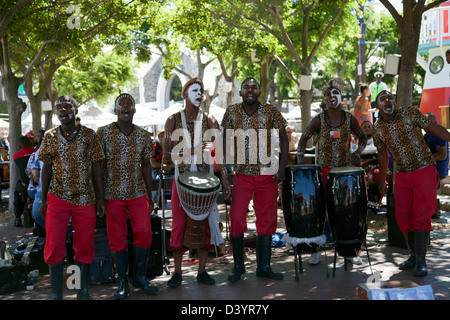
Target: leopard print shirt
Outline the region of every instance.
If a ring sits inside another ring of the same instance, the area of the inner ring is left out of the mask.
[[[103,158],[103,153],[96,135],[92,129],[81,126],[75,137],[71,140],[67,140],[62,136],[60,125],[46,132],[41,144],[38,159],[51,165],[52,169],[51,186],[50,184],[49,193],[71,204],[82,206],[95,204],[95,199],[94,186],[92,172],[92,161],[101,161]]]
[[[132,131],[127,136],[122,132],[114,121],[112,124],[101,127],[97,130],[97,135],[105,156],[105,160],[102,165],[102,171],[104,187],[104,198],[111,200],[126,200],[133,199],[147,195],[147,191],[144,179],[141,165],[144,158],[150,159],[153,154],[151,133],[138,126],[134,125]]]
[[[318,116],[320,120],[320,133],[317,145],[318,149],[318,155],[317,164],[323,167],[334,167],[351,166],[351,159],[350,142],[352,134],[351,125],[351,118],[352,116],[349,112],[341,110],[342,121],[339,127],[332,127],[326,120],[328,112],[320,113]],[[337,131],[339,132],[339,137],[332,137]]]
[[[233,129],[235,134],[234,145],[234,171],[239,174],[248,175],[274,174],[277,172],[278,164],[273,167],[272,162],[266,162],[276,160],[278,155],[271,155],[272,133],[272,129],[280,129],[287,126],[287,122],[279,110],[269,104],[263,105],[261,102],[253,114],[249,114],[244,110],[243,103],[239,103],[228,107],[223,117],[221,125],[225,130],[229,129]],[[242,143],[242,139],[238,135],[239,129],[242,129],[244,133],[253,128],[258,136],[255,143],[250,143],[250,139],[244,139],[244,151],[240,151]],[[266,159],[262,161],[260,152],[265,151],[260,149],[261,141],[267,142],[267,148]],[[267,133],[266,137],[260,136],[260,131]],[[224,137],[227,138],[227,131]],[[239,157],[244,157],[243,161]]]
[[[373,125],[373,138],[375,146],[379,148],[388,147],[396,164],[396,172],[410,172],[429,165],[437,165],[426,143],[421,130],[429,125],[430,122],[425,115],[421,113],[419,109],[413,106],[409,107],[399,108],[392,122],[386,122],[381,118]]]
[[[174,130],[181,129],[183,128],[181,115],[181,111],[174,114],[175,125]],[[194,146],[194,122],[187,122],[186,125],[190,134],[191,146],[192,149]],[[202,172],[210,172],[210,165],[206,163],[204,158],[202,156],[202,163],[197,165],[197,171]],[[202,138],[208,128],[208,115],[205,113],[203,113],[202,126]],[[190,171],[190,164],[181,163],[177,165],[180,174],[186,171]],[[181,136],[178,142],[174,142],[174,146],[181,142],[183,138]]]

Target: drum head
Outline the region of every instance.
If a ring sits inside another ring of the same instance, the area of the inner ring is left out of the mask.
[[[220,188],[220,179],[214,175],[208,173],[200,172],[183,172],[178,178],[178,182],[185,187],[189,189],[200,193],[204,193],[214,191]]]

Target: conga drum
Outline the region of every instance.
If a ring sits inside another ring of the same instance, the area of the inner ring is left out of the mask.
[[[304,252],[317,252],[320,244],[324,243],[326,238],[323,234],[326,208],[324,188],[321,176],[321,170],[320,166],[312,164],[301,164],[299,165],[290,165],[286,167],[285,183],[283,183],[282,194],[283,213],[287,231],[289,235],[288,239],[293,245],[297,244],[297,248]]]
[[[328,219],[338,255],[346,257],[354,257],[359,256],[362,244],[365,240],[367,229],[367,208],[368,204],[364,169],[357,167],[340,167],[331,169],[328,173],[327,188],[327,199]]]
[[[208,223],[208,216],[216,203],[221,187],[219,178],[212,174],[193,171],[195,172],[185,172],[179,175],[177,181],[177,189],[181,205],[186,212],[186,227],[183,242],[184,246],[191,249],[199,248],[203,248],[207,246],[206,239],[206,230]]]

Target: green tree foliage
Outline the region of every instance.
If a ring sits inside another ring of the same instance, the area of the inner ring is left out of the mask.
[[[112,95],[117,95],[120,91],[137,83],[136,72],[137,64],[132,58],[124,56],[111,52],[101,53],[89,61],[76,59],[70,61],[60,68],[55,76],[55,84],[58,91],[61,95],[71,95],[82,105],[94,99],[99,104],[105,104]]]

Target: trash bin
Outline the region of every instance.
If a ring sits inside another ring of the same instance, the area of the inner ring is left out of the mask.
[[[392,193],[387,194],[387,215],[388,235],[388,239],[389,245],[398,247],[403,248],[407,248],[404,236],[398,226],[395,216],[395,201],[393,192]]]

